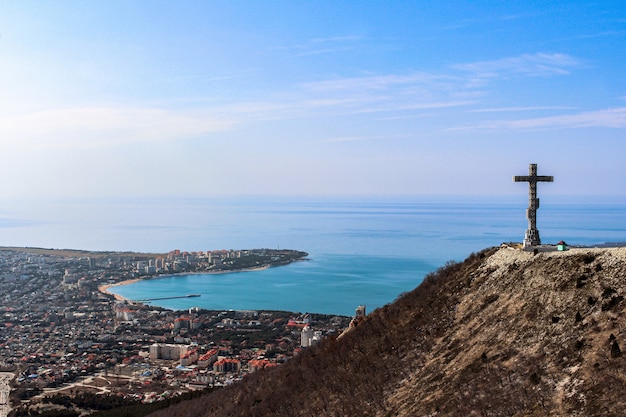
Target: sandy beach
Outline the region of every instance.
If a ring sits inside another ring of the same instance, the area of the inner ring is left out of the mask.
[[[99,286],[98,289],[101,292],[108,295],[112,295],[116,300],[123,301],[131,301],[120,295],[110,292],[109,289],[113,287],[131,284],[138,282],[142,280],[141,278],[136,278],[138,279],[134,279],[122,281],[118,283],[111,284],[107,284]]]

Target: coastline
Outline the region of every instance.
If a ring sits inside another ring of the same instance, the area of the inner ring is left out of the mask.
[[[108,290],[113,287],[132,284],[138,282],[142,280],[141,278],[137,278],[123,281],[117,283],[109,284],[105,284],[98,286],[98,291],[104,294],[112,296],[119,301],[132,301],[118,294],[114,293]]]
[[[244,272],[260,271],[269,269],[273,265],[261,265],[263,266],[249,268],[221,270],[215,271],[204,271],[184,272],[171,274],[152,276],[147,276],[126,280],[111,284],[105,284],[98,286],[98,290],[102,293],[113,297],[118,301],[135,302],[121,295],[110,291],[111,288],[121,286],[133,284],[141,281],[188,275],[197,275],[201,274],[206,275],[222,274]]]

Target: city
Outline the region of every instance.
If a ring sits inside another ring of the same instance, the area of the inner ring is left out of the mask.
[[[0,284],[2,301],[0,309],[0,370],[6,381],[10,380],[10,395],[0,397],[5,408],[39,410],[55,407],[72,397],[89,394],[116,395],[131,401],[154,402],[192,391],[208,389],[227,385],[260,368],[277,366],[326,335],[340,332],[350,325],[350,317],[276,311],[237,310],[215,311],[192,308],[185,311],[173,311],[135,301],[124,300],[106,292],[106,288],[126,281],[147,278],[155,275],[187,272],[240,270],[246,268],[261,268],[288,263],[306,256],[304,252],[267,249],[236,251],[185,252],[173,251],[168,254],[128,254],[12,248],[2,248],[0,252]]]

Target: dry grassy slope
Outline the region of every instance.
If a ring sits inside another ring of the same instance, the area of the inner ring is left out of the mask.
[[[157,414],[168,417],[219,416],[469,416],[561,416],[626,415],[625,382],[626,374],[625,303],[626,287],[626,248],[615,248],[533,254],[510,249],[489,250],[469,257],[464,263],[446,266],[430,276],[415,290],[371,314],[357,327],[337,340],[328,340],[304,352],[283,366],[251,375],[242,382],[189,403],[183,403]]]
[[[535,255],[511,249],[501,249],[487,259],[471,276],[470,290],[463,295],[456,309],[454,324],[431,350],[424,365],[415,369],[398,388],[389,393],[389,402],[397,415],[425,415],[438,412],[438,415],[557,415],[561,416],[626,415],[625,381],[626,377],[625,360],[620,351],[626,348],[626,340],[623,331],[626,325],[624,296],[626,292],[626,248],[576,250],[553,252]],[[411,364],[413,353],[404,359]]]

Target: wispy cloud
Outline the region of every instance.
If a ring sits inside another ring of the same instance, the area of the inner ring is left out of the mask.
[[[410,137],[410,135],[379,135],[375,136],[350,136],[338,137],[326,139],[321,140],[320,142],[328,143],[339,142],[347,142],[362,141],[383,140],[400,139]]]
[[[626,107],[621,108],[617,108],[594,111],[582,112],[577,114],[548,117],[515,121],[510,123],[511,126],[519,128],[561,127],[568,128],[600,127],[611,128],[626,128]]]
[[[469,131],[488,130],[522,130],[545,129],[557,129],[590,128],[594,127],[605,128],[626,128],[626,107],[620,107],[593,111],[587,111],[578,113],[546,117],[511,120],[502,120],[482,122],[475,125],[453,128],[446,130],[465,130]]]
[[[316,82],[307,83],[302,86],[303,94],[316,98],[309,99],[309,103],[332,103],[335,111],[354,114],[361,113],[379,113],[395,111],[409,111],[464,106],[474,101],[463,86],[463,80],[446,75],[440,75],[421,72],[415,72],[408,74],[395,74],[329,79]]]
[[[319,38],[314,38],[310,40],[310,43],[314,44],[316,43],[321,44],[341,42],[348,41],[358,41],[364,38],[360,35],[349,35],[347,36],[339,36]]]
[[[81,108],[70,108],[31,113],[13,117],[6,117],[0,121],[0,147],[52,148],[79,147],[104,147],[127,142],[176,140],[205,135],[213,132],[225,130],[232,126],[232,121],[216,117],[205,111],[173,111],[150,108],[104,107],[85,107]]]
[[[458,64],[452,66],[452,68],[458,70],[470,73],[481,78],[507,77],[514,76],[536,76],[540,77],[554,75],[560,75],[569,74],[571,68],[580,66],[581,62],[575,58],[567,54],[555,53],[550,54],[546,53],[538,53],[534,54],[525,54],[520,56],[512,57],[489,61],[481,61],[472,63]]]
[[[300,57],[317,55],[333,53],[344,52],[352,49],[348,46],[336,46],[334,47],[323,48],[315,49],[308,49],[308,50],[296,53],[292,56],[296,57]]]
[[[380,113],[396,111],[410,111],[442,109],[449,108],[467,106],[474,102],[470,100],[452,100],[450,101],[443,101],[439,102],[435,101],[427,101],[411,103],[394,103],[390,101],[374,106],[365,107],[355,110],[351,112],[355,114],[374,113]],[[383,120],[381,117],[376,120]]]
[[[510,107],[492,108],[488,108],[468,110],[473,113],[479,113],[502,112],[521,112],[532,111],[555,110],[571,110],[576,108],[569,106],[529,106],[525,107]]]
[[[541,15],[546,13],[523,13],[500,15],[494,15],[479,17],[478,18],[464,19],[459,22],[455,24],[448,25],[443,28],[446,30],[452,30],[463,29],[468,27],[477,26],[483,26],[486,24],[491,24],[494,22],[498,22],[502,21],[506,22],[516,20],[535,18]]]
[[[592,39],[604,37],[621,37],[626,35],[626,31],[622,30],[612,30],[610,31],[604,31],[593,33],[591,33],[574,36],[559,38],[554,39],[553,42],[557,42],[577,40],[586,39]]]
[[[207,136],[213,133],[233,129],[243,124],[254,122],[377,113],[376,120],[389,120],[413,117],[417,115],[480,104],[482,97],[489,94],[498,77],[506,78],[512,74],[523,76],[535,76],[543,74],[566,74],[568,68],[577,66],[578,60],[566,54],[534,54],[473,63],[459,64],[438,73],[422,71],[325,79],[293,86],[289,89],[270,92],[261,100],[244,100],[229,102],[206,101],[193,103],[193,108],[176,100],[155,106],[135,105],[78,106],[10,116],[0,117],[0,148],[20,147],[24,148],[97,147],[116,146],[125,143],[171,141]],[[617,110],[556,117],[491,122],[459,129],[537,128],[546,126],[589,125],[623,126],[623,111]],[[553,110],[567,110],[567,107],[551,106],[509,107],[466,110],[478,113]],[[319,44],[331,43],[344,38],[314,39]],[[366,140],[364,136],[335,139],[343,141]],[[347,41],[358,40],[358,37],[346,37]]]
[[[433,74],[423,72],[416,72],[409,74],[398,74],[380,75],[340,78],[309,83],[305,84],[305,88],[316,91],[329,91],[333,90],[354,91],[381,91],[398,87],[410,88],[414,90],[417,86],[423,86],[430,90],[437,88],[447,88],[455,79],[453,76]]]
[[[292,51],[292,56],[297,57],[343,52],[351,50],[357,47],[364,37],[359,35],[349,35],[347,36],[339,36],[320,38],[313,38],[303,43],[277,48],[285,50]]]
[[[304,92],[319,97],[320,102],[332,98],[337,103],[341,102],[344,110],[359,113],[430,109],[465,106],[476,103],[493,89],[499,80],[505,80],[511,77],[537,77],[567,75],[571,69],[581,65],[579,60],[567,54],[558,54],[536,53],[503,58],[496,60],[456,64],[437,72],[415,71],[403,74],[368,75],[355,77],[341,77],[303,84]],[[476,110],[476,112],[503,111],[540,110],[557,109],[551,106],[536,107]]]
[[[539,13],[520,13],[516,14],[502,15],[497,18],[497,20],[506,21],[516,20],[530,18],[535,18],[541,14]]]

